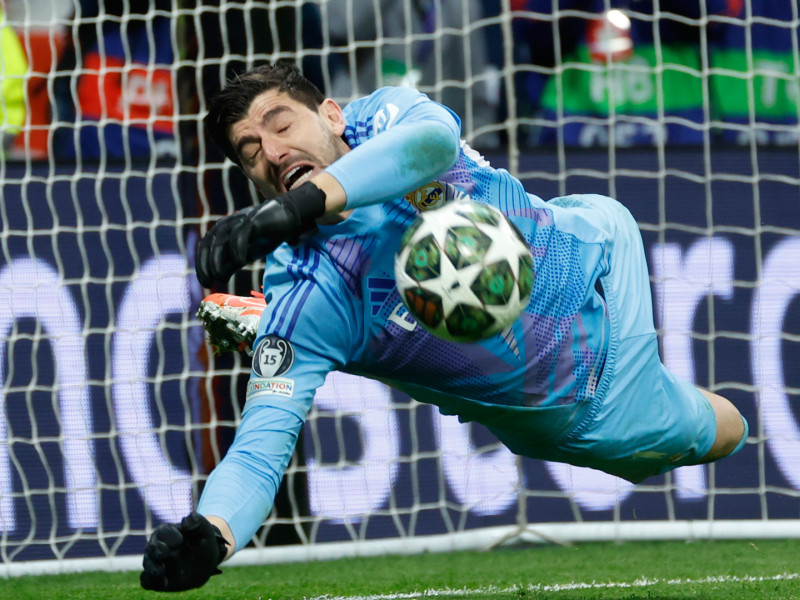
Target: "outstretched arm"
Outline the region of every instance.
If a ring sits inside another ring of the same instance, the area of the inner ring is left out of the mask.
[[[234,443],[223,460],[208,479],[197,509],[178,523],[164,523],[155,530],[146,545],[140,582],[143,588],[158,591],[182,591],[203,586],[212,576],[220,573],[218,566],[251,539],[270,511],[284,472],[292,455],[303,420],[291,412],[264,405],[246,410]]]
[[[352,113],[350,119],[357,124],[346,132],[352,150],[337,160],[318,176],[321,185],[334,187],[326,204],[327,211],[357,208],[361,206],[380,203],[397,198],[445,173],[458,159],[460,148],[460,120],[449,109],[408,88],[388,88],[354,103],[348,109]],[[329,174],[339,185],[338,189],[326,178]]]
[[[303,421],[299,416],[291,412],[269,406],[255,406],[246,410],[232,446],[208,479],[200,499],[197,510],[213,523],[224,523],[220,530],[227,541],[234,542],[227,551],[228,556],[246,545],[270,513],[284,473],[292,457]]]
[[[239,268],[273,251],[284,242],[295,243],[307,232],[313,230],[318,220],[335,217],[343,211],[396,199],[442,175],[457,161],[460,150],[460,121],[452,111],[410,88],[385,88],[354,102],[345,109],[348,114],[345,134],[350,150],[309,181],[255,207],[248,207],[218,221],[198,245],[196,265],[199,282],[209,288],[215,280],[224,282]]]
[[[457,160],[460,150],[460,120],[451,110],[411,88],[385,88],[369,96],[351,103],[346,110],[350,123],[344,131],[351,149],[323,171],[312,178],[309,183],[322,192],[324,199],[324,216],[363,206],[382,203],[397,198],[445,173]]]

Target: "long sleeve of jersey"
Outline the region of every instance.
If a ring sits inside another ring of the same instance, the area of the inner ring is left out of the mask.
[[[411,88],[382,88],[369,96],[352,102],[345,109],[347,124],[345,136],[352,150],[326,169],[343,187],[347,195],[346,210],[397,198],[437,177],[449,169],[458,157],[460,146],[460,119],[451,111]]]
[[[302,427],[311,408],[316,390],[323,384],[328,373],[346,363],[355,342],[361,338],[361,323],[353,308],[353,299],[339,273],[330,261],[323,260],[318,247],[306,245],[296,248],[283,246],[267,259],[264,282],[267,307],[261,318],[259,332],[255,345],[246,401],[234,441],[223,459],[210,475],[198,504],[198,513],[222,518],[232,529],[237,550],[246,545],[272,510],[275,496],[295,449]]]
[[[214,470],[208,479],[204,493],[197,508],[201,514],[219,516],[225,519],[233,531],[237,550],[247,543],[267,516],[293,452],[304,420],[293,412],[264,406],[249,406],[245,410],[233,444],[220,467]]]

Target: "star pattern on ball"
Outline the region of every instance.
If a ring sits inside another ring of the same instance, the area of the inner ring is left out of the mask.
[[[534,275],[531,271],[532,261],[529,245],[511,221],[496,207],[466,199],[449,202],[443,207],[421,213],[409,228],[395,259],[395,278],[401,297],[412,315],[429,331],[445,339],[456,341],[475,341],[502,333],[519,316],[527,305]]]
[[[450,314],[455,307],[461,304],[478,307],[482,307],[482,303],[472,290],[470,286],[481,271],[483,267],[481,263],[474,264],[457,270],[451,262],[445,259],[440,262],[440,276],[420,283],[420,287],[424,290],[439,294],[441,298],[444,315]]]

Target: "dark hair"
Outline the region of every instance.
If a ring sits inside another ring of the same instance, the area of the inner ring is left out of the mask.
[[[321,91],[310,81],[302,75],[296,65],[290,62],[281,61],[274,64],[266,64],[258,66],[228,81],[223,89],[215,95],[210,104],[208,112],[204,119],[205,128],[214,142],[226,156],[241,167],[241,162],[229,138],[229,128],[246,115],[254,99],[266,91],[273,89],[286,93],[293,99],[316,111],[325,98]]]

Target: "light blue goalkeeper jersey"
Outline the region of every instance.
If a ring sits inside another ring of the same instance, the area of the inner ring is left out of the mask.
[[[603,392],[596,389],[608,348],[609,324],[603,297],[595,284],[606,268],[608,233],[590,222],[588,213],[568,205],[581,203],[568,197],[552,204],[526,193],[521,183],[504,170],[493,168],[458,138],[460,127],[457,117],[418,92],[405,88],[384,88],[345,107],[346,139],[353,150],[328,169],[344,186],[354,212],[340,224],[319,227],[319,233],[297,247],[282,246],[267,259],[264,282],[267,303],[255,348],[245,408],[234,444],[210,478],[198,508],[202,514],[221,516],[231,525],[239,547],[247,542],[271,509],[272,502],[318,388],[332,369],[374,378],[406,392],[419,401],[436,404],[443,413],[483,423],[513,450],[531,456],[553,457],[547,447],[556,437],[543,435],[540,441],[521,429],[526,414],[547,415],[550,409],[570,405],[578,407]],[[503,211],[523,233],[533,253],[535,280],[528,307],[510,329],[490,339],[474,343],[451,343],[427,333],[406,311],[394,283],[393,262],[402,235],[419,211],[432,208],[453,197],[456,188]],[[431,117],[447,123],[459,152],[454,164],[432,182],[403,189],[403,182],[425,183],[418,176],[426,170],[427,157],[396,155],[402,143],[388,134]],[[372,169],[384,171],[385,189],[362,189]],[[564,411],[553,411],[552,431],[562,432],[571,420]],[[369,154],[355,152],[370,139]],[[386,200],[384,190],[404,189]]]

